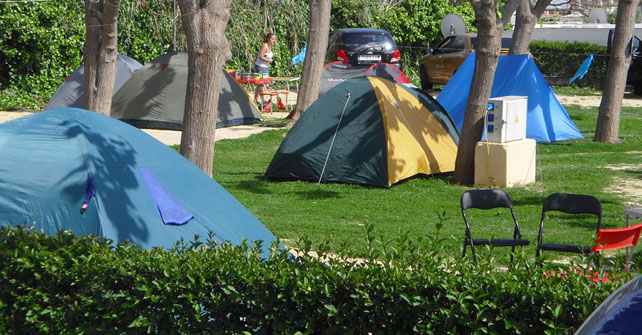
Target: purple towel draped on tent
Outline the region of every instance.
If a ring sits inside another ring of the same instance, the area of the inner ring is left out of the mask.
[[[165,188],[152,173],[148,168],[139,168],[139,170],[147,188],[159,211],[162,219],[165,224],[176,225],[181,225],[185,224],[195,217],[194,215],[186,211]]]

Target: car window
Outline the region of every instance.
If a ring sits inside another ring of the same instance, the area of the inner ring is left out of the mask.
[[[389,43],[388,39],[385,35],[381,34],[349,34],[343,36],[343,40],[344,44],[349,45],[359,45],[375,43],[376,44],[380,44]]]
[[[448,52],[450,46],[453,42],[454,38],[453,36],[450,36],[438,44],[436,48],[434,53],[437,54],[449,53]]]
[[[450,36],[440,44],[436,53],[441,54],[445,54],[459,52],[465,50],[465,42],[464,37],[460,36]]]

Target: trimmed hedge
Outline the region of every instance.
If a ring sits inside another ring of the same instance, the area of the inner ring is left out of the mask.
[[[531,41],[529,48],[540,70],[546,78],[550,86],[551,85],[567,86],[569,80],[577,71],[589,55],[593,54],[594,56],[591,66],[584,78],[574,82],[574,85],[582,87],[590,87],[603,90],[605,81],[608,56],[606,47],[585,43],[569,43],[561,42]]]
[[[89,333],[224,334],[421,334],[516,333],[539,334],[547,332],[570,333],[577,328],[593,309],[621,284],[629,280],[631,274],[619,273],[601,274],[598,281],[577,272],[557,272],[532,265],[527,270],[520,260],[506,270],[499,269],[489,257],[476,265],[445,255],[439,246],[442,242],[432,239],[411,239],[405,236],[391,242],[373,238],[372,226],[366,226],[370,257],[364,260],[349,259],[341,254],[320,253],[318,257],[305,256],[310,250],[309,242],[301,241],[302,256],[293,256],[273,245],[274,253],[267,259],[262,259],[258,247],[221,245],[196,241],[179,245],[170,250],[143,250],[131,244],[113,245],[109,242],[90,237],[78,237],[64,231],[52,237],[23,228],[0,227],[0,332],[4,334],[85,334]]]

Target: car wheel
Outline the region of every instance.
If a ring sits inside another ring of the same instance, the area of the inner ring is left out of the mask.
[[[433,85],[429,81],[426,72],[425,68],[423,67],[424,66],[420,67],[420,81],[422,90],[427,91],[432,90]]]
[[[633,86],[633,94],[638,96],[642,96],[642,83],[638,83],[634,85]]]

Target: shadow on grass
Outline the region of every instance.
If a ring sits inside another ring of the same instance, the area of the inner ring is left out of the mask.
[[[230,188],[247,191],[248,192],[258,194],[273,194],[274,192],[267,187],[267,181],[261,179],[261,175],[257,175],[251,180],[246,180],[240,181],[232,185],[228,186]]]
[[[294,193],[302,199],[300,200],[313,200],[334,199],[338,199],[343,198],[342,193],[333,191],[317,190],[311,190],[307,191],[303,191]]]
[[[623,171],[628,175],[637,179],[642,180],[642,170],[639,170],[627,169]]]

